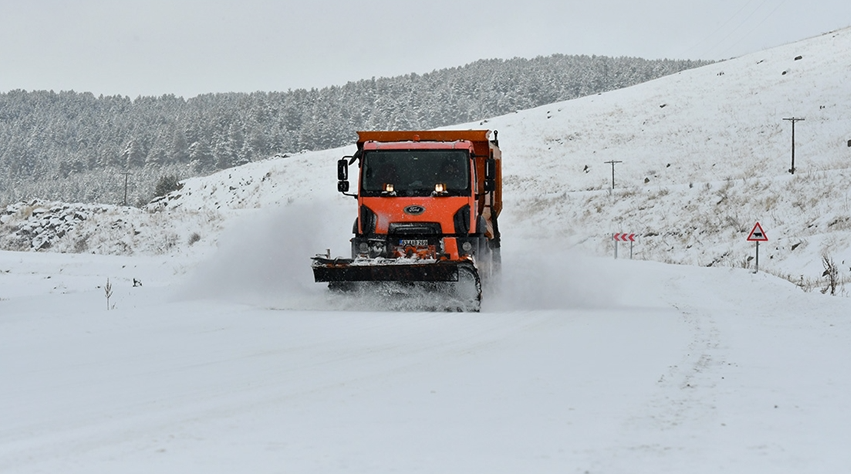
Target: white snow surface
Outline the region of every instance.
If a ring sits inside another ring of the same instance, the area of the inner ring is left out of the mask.
[[[497,129],[504,155],[505,209],[502,218],[504,269],[500,284],[486,288],[481,314],[434,313],[388,304],[387,299],[333,295],[312,281],[308,257],[326,250],[344,256],[356,211],[354,201],[335,192],[335,161],[352,147],[265,161],[186,181],[183,188],[144,209],[32,201],[0,210],[0,241],[11,250],[0,253],[0,473],[252,472],[567,472],[586,473],[847,472],[851,464],[851,412],[846,401],[851,390],[851,301],[842,285],[836,298],[823,293],[822,256],[834,259],[844,280],[851,271],[851,220],[847,199],[851,176],[851,126],[846,109],[851,101],[851,30],[844,30],[621,90],[455,127]],[[754,274],[753,245],[744,239],[758,220],[771,240],[761,246],[760,271]],[[613,260],[613,232],[637,233],[633,261],[624,243]],[[788,174],[792,116],[807,118],[796,125],[796,174]],[[611,191],[611,160],[616,160],[616,188]],[[107,278],[114,293],[105,298]]]

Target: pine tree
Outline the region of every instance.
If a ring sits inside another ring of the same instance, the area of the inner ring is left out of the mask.
[[[190,163],[195,171],[201,173],[205,173],[212,170],[214,168],[215,162],[214,157],[208,145],[203,142],[197,141],[190,145],[189,150]]]
[[[125,169],[131,169],[144,166],[147,154],[142,144],[134,137],[128,142],[121,154],[121,161],[124,163]]]
[[[186,136],[183,130],[176,126],[173,132],[170,150],[170,158],[173,163],[188,163],[190,160],[189,148]]]

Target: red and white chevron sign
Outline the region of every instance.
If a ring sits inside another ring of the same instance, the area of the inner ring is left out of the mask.
[[[615,233],[612,238],[616,241],[630,242],[635,241],[635,234],[633,233]]]

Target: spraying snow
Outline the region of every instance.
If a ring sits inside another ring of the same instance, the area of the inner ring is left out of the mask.
[[[351,231],[345,223],[351,222],[346,210],[332,202],[299,202],[273,210],[263,210],[241,218],[221,236],[217,251],[208,261],[201,263],[180,293],[183,298],[202,298],[219,299],[265,307],[284,309],[330,309],[329,301],[324,294],[324,288],[313,282],[308,256],[325,251],[334,242],[337,248],[346,248],[345,236]]]
[[[177,293],[181,299],[215,299],[276,309],[422,311],[437,306],[432,290],[411,288],[397,292],[379,285],[344,294],[329,291],[326,284],[314,283],[307,256],[332,248],[348,250],[349,243],[344,238],[351,233],[349,228],[341,229],[339,223],[350,220],[350,209],[332,202],[319,203],[295,203],[274,211],[261,211],[242,218],[221,236],[217,250],[208,260],[201,263]],[[503,272],[493,285],[485,288],[483,311],[514,311],[518,310],[590,308],[608,306],[614,303],[606,284],[615,278],[607,260],[590,259],[575,251],[552,251],[545,255],[528,253],[529,248],[559,248],[560,242],[508,240],[509,244],[503,248]]]
[[[609,260],[591,259],[574,250],[557,250],[564,246],[562,241],[542,239],[512,239],[510,233],[506,233],[502,270],[495,287],[485,292],[484,310],[503,311],[592,308],[614,307],[618,302],[618,298],[612,299],[611,282],[617,279]],[[530,252],[529,249],[555,249],[544,252]]]

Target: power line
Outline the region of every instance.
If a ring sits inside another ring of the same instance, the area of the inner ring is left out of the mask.
[[[746,23],[768,0],[764,0],[752,11],[732,30],[708,50],[711,51],[717,47],[726,40],[734,33]],[[725,52],[729,50],[732,46],[729,46]],[[735,46],[739,42],[735,42],[733,46]]]
[[[749,5],[751,4],[752,0],[748,0],[743,6],[731,16],[724,21],[713,31],[711,33],[683,52],[684,55],[695,49],[699,46],[706,42],[725,27]],[[712,51],[710,47],[708,51]]]
[[[763,24],[768,18],[772,17],[777,10],[785,4],[789,0],[784,0],[779,4],[767,15],[757,24],[753,27],[742,37],[735,43],[730,46],[721,53],[724,54],[742,41],[747,38]]]

